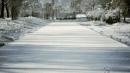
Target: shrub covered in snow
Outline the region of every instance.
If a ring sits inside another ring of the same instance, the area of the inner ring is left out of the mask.
[[[99,8],[97,9],[96,9],[92,11],[87,12],[87,14],[86,14],[88,19],[91,20],[100,20],[105,11],[104,9]]]
[[[107,23],[112,24],[120,21],[120,10],[121,9],[117,8],[113,10],[107,10],[107,11],[101,8],[97,8],[99,9],[96,9],[92,11],[88,11],[86,15],[87,15],[87,19],[90,20],[101,20],[107,22]]]
[[[22,35],[26,33],[32,32],[33,30],[39,27],[43,26],[47,24],[47,21],[44,20],[39,18],[33,17],[23,17],[21,18],[17,19],[19,20],[13,20],[13,21],[10,19],[0,19],[0,27],[1,25],[0,30],[0,43],[10,42],[17,39]]]
[[[108,10],[105,15],[104,19],[107,23],[112,24],[120,21],[120,10],[121,9],[117,8],[113,10]]]
[[[113,39],[128,45],[129,47],[130,45],[130,24],[124,23],[114,23],[113,25],[99,26],[89,26],[87,27],[97,32],[99,32],[99,33],[109,37]],[[97,23],[95,22],[95,24],[99,24]]]

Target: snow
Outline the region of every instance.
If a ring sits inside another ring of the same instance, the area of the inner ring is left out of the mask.
[[[6,43],[16,40],[20,37],[27,33],[31,32],[41,27],[42,26],[44,26],[49,22],[42,19],[34,17],[22,17],[17,20],[12,21],[10,18],[6,19],[0,19],[0,43]]]
[[[119,12],[120,10],[121,9],[117,8],[113,10],[108,10],[106,15],[105,16],[106,20],[107,19],[110,17],[114,18],[115,17],[119,16]]]
[[[90,21],[86,22],[81,22],[79,23],[85,26],[103,26],[107,25],[107,23],[99,21]]]
[[[76,18],[86,18],[86,14],[78,14],[77,13]]]
[[[86,14],[88,18],[96,19],[100,20],[100,19],[104,13],[105,10],[103,9],[95,9],[97,10],[90,11],[86,13]]]
[[[130,46],[130,23],[116,23],[112,25],[108,25],[107,23],[99,21],[87,21],[89,22],[84,22],[79,24],[86,26],[92,30],[97,32],[101,34],[102,35],[104,35],[118,41],[122,43],[126,44]],[[103,26],[100,24],[105,24]]]

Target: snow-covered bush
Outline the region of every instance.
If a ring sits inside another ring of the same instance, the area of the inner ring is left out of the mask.
[[[88,19],[91,20],[100,20],[105,11],[104,9],[99,8],[97,9],[96,9],[92,11],[87,12],[87,14],[86,14]]]
[[[43,13],[42,4],[37,0],[25,0],[22,7],[21,14],[22,17],[26,17],[31,16],[41,18],[43,17]]]
[[[125,23],[119,22],[121,23],[114,23],[113,25],[99,26],[88,26],[88,28],[89,28],[104,35],[109,37],[120,42],[128,45],[129,47],[130,45],[130,24],[129,23]]]
[[[13,22],[10,18],[8,19],[0,19],[0,27],[1,25],[0,30],[0,45],[3,45],[3,43],[10,42],[16,40],[22,35],[33,31],[36,30],[36,29],[42,27],[40,26],[44,26],[49,22],[42,19],[34,17],[22,17],[16,20],[13,20]]]
[[[104,19],[107,23],[112,24],[120,21],[120,10],[121,9],[117,8],[113,10],[108,10],[105,15]]]

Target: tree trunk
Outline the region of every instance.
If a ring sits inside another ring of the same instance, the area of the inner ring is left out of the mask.
[[[11,8],[11,12],[12,20],[16,20],[18,17],[19,11],[18,13],[18,8],[14,6]]]
[[[119,7],[119,22],[121,22],[121,12],[120,11],[121,9]]]
[[[20,11],[22,4],[23,0],[11,0],[11,14],[12,20],[14,20],[18,19],[20,12]]]
[[[4,0],[2,0],[1,9],[1,16],[0,17],[3,18],[4,18]]]
[[[10,16],[10,14],[8,4],[6,4],[6,6],[7,18],[11,17]]]
[[[124,16],[124,22],[126,22],[126,16]]]

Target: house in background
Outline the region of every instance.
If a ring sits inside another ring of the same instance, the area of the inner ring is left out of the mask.
[[[73,19],[77,19],[76,18],[75,14],[71,13],[59,13],[58,15],[57,13],[56,19],[61,20]]]
[[[76,14],[76,19],[79,20],[86,21],[87,19],[87,18],[86,14]]]

